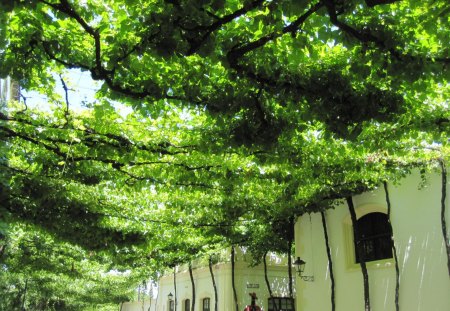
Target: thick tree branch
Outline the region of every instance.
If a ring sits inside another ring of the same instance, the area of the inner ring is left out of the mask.
[[[249,2],[240,9],[232,13],[222,17],[212,24],[208,26],[201,26],[204,32],[200,38],[191,41],[191,45],[189,51],[188,49],[187,55],[190,55],[196,52],[202,45],[211,34],[212,33],[217,30],[224,25],[232,21],[238,17],[243,15],[252,10],[260,6],[265,0],[253,0],[255,1]]]
[[[391,4],[397,2],[398,2],[402,0],[365,0],[367,6],[372,7],[379,5]]]
[[[343,22],[338,19],[338,14],[335,5],[334,0],[320,0],[325,4],[332,24],[359,41],[366,44],[372,43],[378,48],[383,51],[389,52],[395,59],[399,61],[403,61],[407,59],[419,59],[419,57],[407,54],[398,50],[393,47],[386,46],[386,42],[367,31],[360,31]],[[450,58],[440,57],[425,57],[426,61],[433,62],[450,63]],[[391,1],[377,0],[371,1],[365,1],[368,3],[372,3],[372,6],[379,4],[392,3],[397,1],[395,0]]]
[[[284,27],[281,32],[273,32],[262,37],[254,41],[247,43],[242,44],[235,46],[232,50],[228,52],[227,57],[229,62],[232,67],[236,67],[239,59],[246,54],[254,50],[264,46],[267,43],[287,33],[291,33],[293,34],[298,31],[301,26],[309,17],[323,6],[323,2],[319,2],[314,5],[306,12],[289,25]]]

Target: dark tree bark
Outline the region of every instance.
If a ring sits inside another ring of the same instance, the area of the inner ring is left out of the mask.
[[[364,287],[364,293],[365,311],[370,311],[371,309],[370,305],[369,282],[368,274],[363,251],[358,240],[359,234],[359,227],[358,229],[356,214],[353,202],[352,197],[347,197],[346,199],[349,209],[351,217],[354,237],[356,251],[358,252],[361,270],[362,271]]]
[[[292,298],[293,298],[293,286],[292,267],[292,260],[291,253],[293,242],[293,234],[289,234],[288,239],[288,266],[289,286],[289,297]],[[293,219],[290,219],[289,223],[290,229],[290,231],[293,231],[294,223]]]
[[[0,246],[0,261],[1,259],[2,258],[4,253],[5,253],[6,247],[6,245],[2,245],[4,246]]]
[[[195,291],[195,285],[193,276],[192,265],[190,261],[189,266],[189,272],[192,288],[192,299],[191,310],[194,311],[195,309],[195,302],[196,298]]]
[[[322,210],[321,214],[322,222],[326,246],[326,250],[328,258],[328,265],[330,273],[331,287],[331,301],[332,311],[335,311],[335,283],[333,270],[333,266],[330,247],[329,245],[329,241],[326,221],[325,214]]]
[[[400,1],[401,0],[365,0],[367,6],[372,7],[373,7],[377,5],[382,5],[389,4]]]
[[[231,258],[232,276],[232,284],[233,294],[236,310],[237,311],[239,311],[238,299],[237,296],[235,284],[235,249],[233,245],[231,248]]]
[[[394,258],[395,263],[396,277],[395,299],[395,301],[396,311],[399,311],[399,292],[400,280],[399,282],[400,274],[399,269],[397,252],[394,239],[393,232],[390,215],[391,215],[391,205],[389,193],[388,189],[388,185],[386,181],[383,182],[386,197],[386,201],[388,210],[387,209],[388,222],[391,232],[391,236],[392,250]]]
[[[21,310],[24,311],[25,311],[25,304],[27,291],[28,285],[28,279],[26,279],[25,282],[24,292],[23,294],[22,305]]]
[[[214,300],[215,302],[214,307],[214,311],[218,311],[218,297],[217,288],[213,271],[212,258],[211,254],[209,257],[209,269],[212,281],[214,292]]]
[[[445,164],[442,159],[440,161],[442,182],[441,207],[441,224],[444,241],[446,247],[447,257],[447,263],[449,274],[450,276],[450,242],[449,238],[447,234],[447,230],[445,217],[446,203],[445,205],[446,197],[447,173]]]
[[[263,257],[264,271],[264,275],[267,288],[269,293],[269,297],[272,298],[273,298],[273,294],[268,277],[267,268],[267,259],[266,261],[267,252],[266,252]],[[276,303],[277,302],[273,300],[273,303],[275,311],[276,311],[279,309]]]

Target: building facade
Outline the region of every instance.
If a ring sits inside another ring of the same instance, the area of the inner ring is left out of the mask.
[[[214,311],[217,296],[217,310],[222,311],[236,311],[232,280],[232,265],[226,254],[222,254],[220,261],[212,266],[216,290],[214,290],[211,273],[207,262],[197,262],[192,268],[195,291],[195,310],[191,310],[192,306],[192,284],[187,265],[176,268],[175,279],[173,274],[168,274],[159,279],[158,298],[156,305],[156,311]],[[293,310],[293,301],[289,296],[289,277],[286,259],[275,255],[267,255],[267,276],[272,292],[271,298],[265,281],[264,268],[262,264],[253,267],[249,267],[251,260],[250,255],[241,249],[236,249],[234,279],[237,301],[239,310],[244,310],[251,302],[251,293],[255,293],[257,297],[256,304],[263,310],[271,310],[270,306],[274,303],[292,306],[285,311]],[[176,295],[175,292],[175,282],[176,284]]]
[[[0,79],[0,110],[2,110],[6,108],[8,102],[12,100],[19,100],[19,97],[20,91],[18,83],[12,80],[10,80],[12,79],[8,77],[4,79]]]
[[[152,299],[143,299],[142,301],[138,301],[126,302],[121,303],[119,307],[119,311],[154,311],[155,309],[155,304],[156,300]]]
[[[366,258],[371,311],[392,310],[450,311],[450,279],[447,264],[447,254],[443,232],[441,212],[443,202],[446,207],[443,219],[449,224],[450,219],[449,202],[449,182],[444,185],[440,173],[428,174],[424,182],[418,171],[401,181],[400,185],[388,184],[388,197],[383,184],[376,190],[352,197],[360,230],[357,238],[360,249],[356,249],[352,223],[347,201],[343,200],[341,204],[325,212],[325,216],[333,275],[331,276],[327,252],[325,234],[321,213],[307,214],[299,218],[296,224],[296,255],[306,262],[303,276],[312,276],[314,281],[297,279],[297,311],[332,310],[332,293],[331,286],[333,277],[335,310],[358,311],[365,309],[364,286],[362,269],[359,263],[358,254]],[[387,216],[388,206],[390,206],[390,221],[392,225],[392,234],[396,253],[392,248],[391,232]],[[398,276],[398,286],[397,280],[395,252],[397,256]],[[447,226],[447,238],[449,234],[449,225]],[[444,192],[447,196],[442,202]]]

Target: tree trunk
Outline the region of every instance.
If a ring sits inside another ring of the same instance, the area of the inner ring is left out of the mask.
[[[149,299],[149,304],[148,311],[152,310],[151,309],[153,297],[153,281],[151,281],[150,284],[148,293]]]
[[[356,213],[354,207],[352,197],[348,197],[346,198],[349,209],[351,217],[354,237],[356,251],[358,252],[361,270],[362,271],[364,287],[364,293],[365,311],[370,311],[371,309],[370,305],[369,282],[367,269],[364,256],[362,249],[359,245],[360,242],[356,240],[359,236],[359,229],[357,223]]]
[[[21,310],[24,311],[25,311],[25,304],[27,291],[28,285],[28,279],[26,279],[25,282],[24,292],[22,301],[22,305]]]
[[[267,268],[267,259],[266,261],[267,251],[264,255],[263,259],[264,269],[264,275],[267,288],[269,293],[269,297],[271,298],[273,302],[274,310],[276,311],[279,309],[277,305],[275,300],[273,300],[273,294],[268,277]]]
[[[218,296],[217,289],[215,281],[215,277],[214,277],[212,261],[212,257],[210,254],[209,259],[209,269],[212,281],[214,292],[214,299],[215,303],[214,307],[214,311],[218,311]]]
[[[391,216],[391,205],[389,193],[388,189],[388,185],[386,181],[383,182],[386,197],[386,201],[388,210],[387,209],[388,222],[391,232],[391,236],[392,250],[394,258],[395,263],[396,277],[395,299],[395,301],[396,311],[399,311],[399,292],[400,280],[399,282],[400,274],[399,269],[397,252],[394,239],[393,233],[393,229],[390,216]]]
[[[0,261],[1,259],[2,258],[4,253],[5,253],[6,245],[2,245],[4,246],[0,246]]]
[[[289,296],[292,302],[292,307],[294,311],[295,311],[295,304],[293,291],[293,287],[292,266],[292,257],[291,255],[293,242],[295,237],[295,232],[294,228],[295,224],[295,219],[293,216],[289,221],[289,227],[288,248],[288,265],[289,285]]]
[[[326,246],[326,250],[328,258],[328,265],[330,274],[331,286],[331,301],[332,311],[335,311],[335,283],[333,270],[333,266],[330,247],[329,245],[329,241],[326,221],[325,214],[322,210],[321,214],[322,222]]]
[[[239,311],[238,299],[237,296],[235,284],[235,249],[233,245],[231,248],[231,258],[232,276],[232,286],[234,299],[236,310],[237,311]]]
[[[138,289],[138,298],[137,300],[139,303],[140,299],[141,285],[140,286],[139,284]]]
[[[445,205],[446,197],[447,175],[446,167],[444,162],[445,161],[441,159],[440,161],[442,181],[441,207],[441,225],[443,234],[444,242],[446,247],[447,257],[447,263],[449,274],[450,276],[450,241],[447,232],[445,216],[446,204]]]
[[[194,311],[195,309],[195,302],[196,298],[195,291],[195,285],[193,276],[192,265],[190,261],[189,266],[189,272],[192,288],[192,299],[191,310]]]

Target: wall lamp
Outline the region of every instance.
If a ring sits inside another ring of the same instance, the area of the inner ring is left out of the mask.
[[[173,294],[170,292],[168,295],[169,302],[170,301],[174,300],[173,299]]]
[[[296,270],[299,277],[304,281],[313,282],[314,280],[314,276],[307,276],[303,275],[304,270],[305,268],[306,262],[299,257],[297,257],[293,264],[294,264]]]

